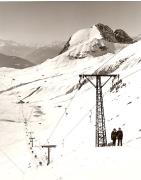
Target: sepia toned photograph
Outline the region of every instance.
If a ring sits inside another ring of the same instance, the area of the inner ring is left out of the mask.
[[[140,114],[141,98],[141,1],[0,1],[0,180],[121,180],[141,180],[141,175],[140,171],[141,155],[141,118]]]

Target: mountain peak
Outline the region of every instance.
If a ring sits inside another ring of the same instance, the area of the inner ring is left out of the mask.
[[[61,54],[68,50],[68,49],[72,47],[83,43],[88,41],[93,42],[93,39],[95,42],[96,38],[98,40],[103,40],[109,42],[115,43],[128,44],[133,43],[134,41],[124,30],[120,29],[118,29],[114,31],[108,26],[101,23],[98,23],[89,28],[83,29],[80,30],[73,34],[69,39],[60,53]]]
[[[80,30],[73,34],[73,36],[71,38],[69,44],[70,42],[70,46],[71,46],[87,41],[89,38],[90,40],[95,38],[96,39],[102,39],[102,37],[100,33],[100,32],[96,26],[93,26],[90,28]]]
[[[117,43],[117,41],[115,37],[114,31],[108,26],[101,23],[99,23],[95,25],[98,29],[102,37],[106,40],[110,42],[114,42]]]
[[[114,31],[115,36],[116,40],[120,43],[128,43],[126,44],[134,43],[134,41],[125,31],[121,29],[118,29]]]

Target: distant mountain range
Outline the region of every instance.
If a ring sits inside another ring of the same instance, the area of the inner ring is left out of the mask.
[[[0,54],[0,67],[8,67],[17,69],[21,69],[29,67],[34,65],[34,64],[22,58],[14,56],[9,56],[2,54]]]
[[[56,44],[48,45],[36,48],[34,51],[25,56],[26,59],[33,63],[38,64],[39,64],[43,62],[48,59],[53,58],[58,55],[60,51],[63,47],[64,44],[63,43],[60,43]]]
[[[35,47],[24,45],[21,44],[13,41],[6,40],[0,39],[0,53],[10,56],[16,56],[27,59],[25,57],[29,54],[33,52],[35,49]]]
[[[64,44],[62,43],[57,43],[50,45],[42,45],[38,46],[34,45],[26,45],[22,44],[12,41],[0,39],[0,53],[6,55],[10,56],[14,56],[19,57],[26,60],[26,61],[30,61],[33,64],[39,64],[45,61],[46,59],[51,58],[52,58],[58,55],[60,51],[63,47]]]

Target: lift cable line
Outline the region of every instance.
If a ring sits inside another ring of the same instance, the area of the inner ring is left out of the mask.
[[[65,110],[57,122],[50,135],[48,139],[48,142],[53,135],[55,131],[60,123],[64,116],[65,114],[66,116],[66,112],[67,110],[70,106],[72,102],[76,96],[77,93],[79,89],[77,89],[74,95],[71,99],[66,108],[65,109]]]
[[[86,114],[84,114],[84,116],[80,119],[79,120],[75,125],[75,127],[74,125],[70,131],[69,129],[69,132],[60,140],[62,141],[59,141],[58,145],[63,143],[61,142],[65,140],[66,140],[69,135],[70,137],[70,135],[80,124],[85,118],[89,116],[90,120],[92,115],[92,110],[97,106],[95,105],[93,106],[88,110]],[[103,98],[107,93],[107,92],[111,92],[109,91],[108,90],[104,95],[103,93]],[[117,76],[118,76],[118,75],[117,74]]]
[[[79,120],[71,130],[64,136],[63,141],[66,140],[69,135],[75,130],[86,117],[89,116],[91,120],[92,112],[92,110],[97,106],[95,105],[93,106],[91,106],[93,107],[89,109],[85,115],[84,113],[84,116],[80,119]],[[107,93],[107,92],[111,92],[109,91],[108,90],[104,95],[103,93],[103,98]],[[60,142],[59,140],[59,145],[61,141],[62,144],[62,139]]]
[[[111,78],[112,77],[116,77],[118,76],[114,74],[106,75],[102,74],[104,75],[96,74],[83,74],[79,75],[80,78],[84,78],[88,80],[96,89],[96,123],[95,140],[95,146],[98,147],[102,147],[107,145],[106,129],[105,122],[104,109],[103,100],[102,89],[105,85]],[[89,77],[96,77],[96,85],[91,81]],[[101,78],[103,77],[109,77],[107,81],[105,81],[102,85]]]
[[[13,167],[14,165],[16,169],[21,172],[24,177],[25,173],[23,169],[20,168],[22,167],[19,167],[15,161],[3,150],[1,148],[0,151],[9,161],[9,163],[10,161],[12,165],[13,163]]]
[[[93,107],[85,114],[84,115],[75,125],[64,137],[63,139],[66,140],[67,137],[76,129],[85,118],[89,116],[90,112],[91,110],[92,112],[92,109],[96,106]]]

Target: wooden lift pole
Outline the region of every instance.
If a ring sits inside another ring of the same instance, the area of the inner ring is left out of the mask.
[[[56,148],[56,145],[43,145],[40,147],[44,148],[48,148],[48,158],[47,167],[50,163],[50,149],[52,148]]]
[[[92,74],[83,74],[79,75],[80,78],[84,78],[90,82],[96,89],[96,128],[95,145],[96,147],[100,147],[107,146],[106,127],[105,124],[104,109],[103,100],[102,89],[105,84],[109,81],[111,77],[115,77],[118,76],[113,74],[109,75]],[[101,80],[102,77],[109,77],[108,80],[106,80],[102,85]],[[95,77],[96,79],[96,86],[90,79],[90,77]]]

